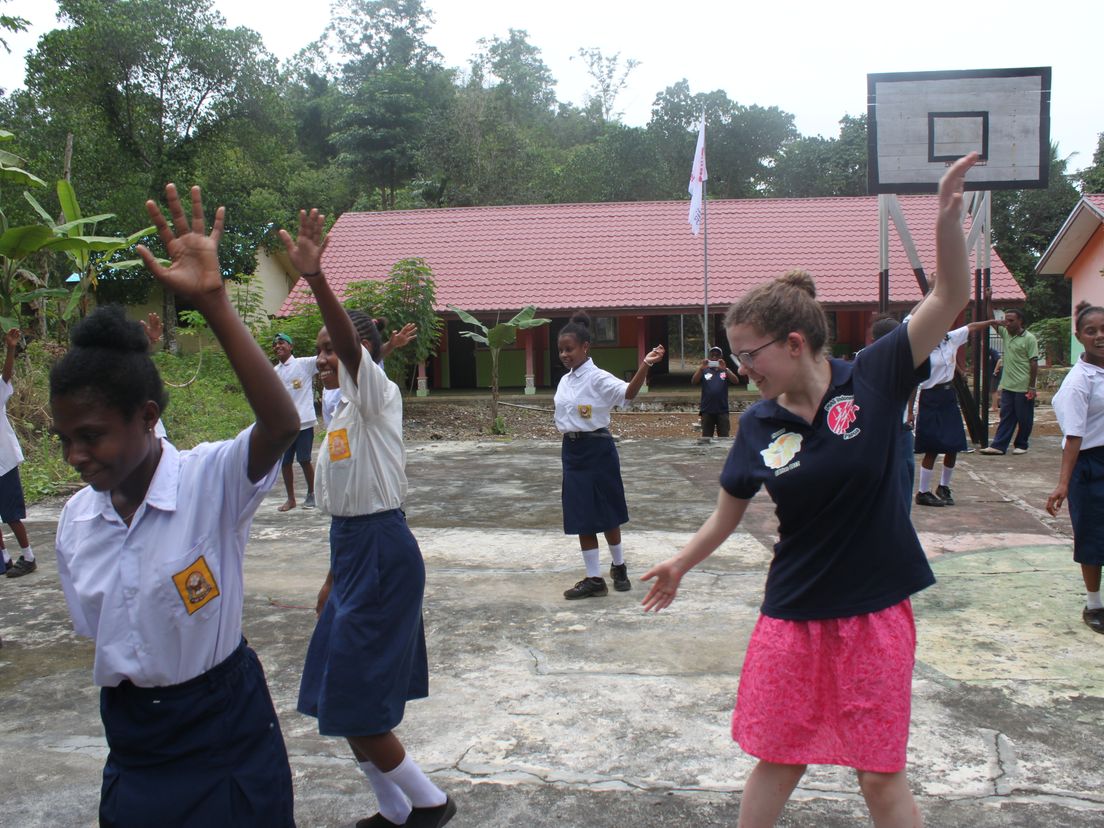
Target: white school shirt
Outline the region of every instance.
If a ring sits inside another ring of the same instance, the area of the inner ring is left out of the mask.
[[[291,357],[285,362],[276,362],[274,369],[286,388],[294,403],[300,416],[301,430],[315,425],[317,419],[314,406],[313,387],[313,378],[318,370],[316,357]]]
[[[0,379],[0,410],[4,411],[0,421],[0,475],[5,474],[23,462],[24,457],[17,437],[6,413],[6,406],[14,391],[11,382]]]
[[[929,357],[931,368],[930,376],[918,386],[921,391],[953,381],[957,363],[956,358],[959,348],[969,340],[969,328],[964,326],[948,332],[931,353]]]
[[[1081,450],[1104,445],[1104,369],[1079,358],[1063,380],[1059,389],[1052,399],[1052,406],[1063,434],[1063,448],[1067,436],[1082,436]]]
[[[256,484],[249,481],[247,471],[251,426],[232,440],[201,444],[188,451],[178,451],[170,442],[162,440],[162,455],[146,496],[128,528],[112,506],[109,493],[85,487],[68,500],[59,519],[56,541],[59,576],[77,634],[95,638],[94,683],[104,687],[117,686],[125,679],[140,687],[169,686],[201,675],[227,658],[242,641],[243,553],[254,513],[278,474],[278,463]]]
[[[316,486],[319,507],[328,514],[345,517],[364,515],[400,508],[406,499],[405,450],[402,434],[402,397],[398,387],[363,347],[356,384],[342,363],[338,368],[341,397],[329,426],[317,467]]]
[[[554,396],[555,412],[555,425],[560,432],[594,431],[600,428],[608,428],[612,408],[626,406],[625,396],[629,383],[620,380],[610,373],[597,367],[589,357],[583,364],[576,367],[560,379]]]
[[[331,389],[323,388],[322,395],[322,403],[321,410],[324,426],[328,429],[337,406],[341,398],[341,389],[337,388]]]

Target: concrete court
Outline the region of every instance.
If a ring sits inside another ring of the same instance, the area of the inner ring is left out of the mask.
[[[425,611],[431,662],[431,698],[411,703],[399,734],[414,756],[460,804],[454,826],[735,826],[742,784],[753,763],[729,738],[729,719],[746,642],[755,620],[774,527],[772,505],[760,494],[740,531],[685,582],[675,605],[657,617],[641,613],[638,575],[684,543],[711,509],[726,447],[683,440],[621,442],[620,448],[632,519],[624,535],[634,591],[568,604],[560,594],[582,574],[575,541],[560,534],[558,443],[534,441],[410,444],[408,516],[426,557],[428,576]],[[1058,469],[1058,438],[1038,437],[1025,457],[960,455],[955,508],[912,510],[940,582],[914,599],[920,634],[910,755],[911,781],[929,826],[1104,826],[1104,639],[1081,624],[1082,586],[1072,558],[1067,517],[1052,520],[1040,510]],[[91,677],[91,644],[73,636],[56,577],[52,541],[59,503],[33,507],[27,523],[41,563],[38,573],[17,580],[1,579],[0,749],[6,774],[0,813],[2,826],[93,826],[105,749]],[[246,566],[245,631],[266,667],[292,761],[299,826],[346,826],[374,811],[374,798],[342,743],[318,736],[313,721],[294,712],[300,667],[314,620],[312,608],[327,566],[326,518],[316,511],[275,512],[284,494],[279,482],[258,513]],[[869,823],[851,771],[820,766],[809,770],[779,824],[786,826],[851,826]]]

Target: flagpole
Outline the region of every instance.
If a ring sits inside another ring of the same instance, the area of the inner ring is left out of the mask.
[[[708,360],[710,344],[709,312],[708,251],[708,237],[706,213],[706,185],[703,179],[702,186],[702,213],[703,247],[704,287],[703,345],[704,349],[703,357]]]

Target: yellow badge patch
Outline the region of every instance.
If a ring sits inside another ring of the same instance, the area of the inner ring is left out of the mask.
[[[334,462],[351,458],[351,452],[346,428],[340,429],[328,432],[327,436],[329,455],[331,462]]]
[[[590,419],[592,415],[592,406],[589,404],[579,404],[577,407],[579,415],[584,419]]]
[[[219,588],[202,554],[198,559],[188,567],[172,576],[175,585],[189,615],[194,613],[219,595]]]
[[[292,387],[297,390],[302,387],[302,383],[300,379],[296,378],[292,380]]]

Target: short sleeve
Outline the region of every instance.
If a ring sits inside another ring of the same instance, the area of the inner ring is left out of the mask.
[[[63,537],[67,523],[68,506],[62,508],[58,521],[55,542],[58,575],[69,610],[75,632],[79,635],[90,638],[95,638],[95,632],[85,617],[82,605],[74,587],[71,574],[67,562],[68,554]]]
[[[312,378],[318,371],[317,358],[312,356],[304,356],[295,358],[298,366],[305,376]]]
[[[912,350],[907,331],[909,325],[903,324],[862,350],[855,358],[855,374],[862,377],[865,383],[874,388],[880,388],[893,399],[902,402],[906,401],[917,383],[927,378],[930,373],[930,359],[926,358],[920,366],[914,368]]]
[[[1030,360],[1035,360],[1039,359],[1040,355],[1037,339],[1033,334],[1027,333],[1026,335],[1030,337],[1028,344],[1028,353],[1027,358]]]
[[[953,330],[948,333],[948,338],[951,345],[957,350],[968,341],[970,332],[968,326],[964,326]]]
[[[235,525],[239,525],[241,521],[250,519],[275,481],[280,469],[280,463],[275,463],[256,483],[249,481],[248,472],[251,433],[255,425],[250,425],[233,439],[214,443],[204,443],[185,453],[185,462],[201,464],[195,479],[210,482],[212,489],[220,488],[225,509],[223,513],[231,517]]]
[[[730,495],[739,499],[749,500],[757,493],[763,481],[755,474],[758,453],[751,444],[752,440],[750,435],[756,431],[755,424],[751,419],[755,416],[750,410],[742,415],[737,433],[722,470],[720,480],[721,487]]]
[[[376,364],[367,349],[362,345],[360,363],[355,381],[343,362],[339,364],[338,376],[341,392],[345,398],[355,405],[362,415],[367,418],[380,415],[384,407],[388,388],[392,383],[381,366]]]
[[[6,406],[6,404],[13,394],[14,392],[13,386],[11,382],[0,379],[0,407]]]
[[[610,408],[619,407],[624,407],[626,403],[626,394],[629,383],[621,380],[608,371],[600,370],[594,384],[596,395],[602,404]]]
[[[1052,400],[1052,407],[1061,430],[1065,437],[1082,437],[1086,436],[1090,389],[1083,372],[1074,369],[1069,372]]]

